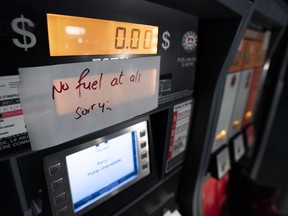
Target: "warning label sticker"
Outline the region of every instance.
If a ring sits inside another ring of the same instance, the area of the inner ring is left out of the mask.
[[[18,149],[28,148],[27,147],[29,144],[29,140],[27,130],[25,126],[23,114],[21,107],[20,102],[18,91],[19,80],[19,76],[5,76],[0,78],[0,157],[7,153],[12,153],[16,147],[18,151]]]
[[[174,106],[173,111],[173,117],[171,125],[171,131],[170,136],[168,153],[166,165],[166,173],[183,162],[184,158],[184,153],[186,149],[187,145],[188,135],[190,123],[192,106],[192,100],[187,101]]]

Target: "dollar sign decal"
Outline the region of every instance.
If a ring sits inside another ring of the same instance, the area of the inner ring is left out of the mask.
[[[162,43],[162,46],[164,50],[165,48],[165,52],[170,46],[170,40],[167,38],[170,37],[170,34],[167,30],[163,33],[162,38],[165,42],[166,43]]]
[[[28,48],[32,48],[36,43],[36,38],[34,34],[28,31],[27,32],[25,28],[25,24],[28,24],[28,26],[33,27],[34,27],[34,23],[30,20],[21,15],[21,17],[20,18],[16,18],[13,20],[12,21],[11,26],[14,31],[19,34],[23,36],[23,43],[20,42],[19,39],[15,38],[12,39],[13,43],[18,47],[23,48],[26,50],[24,51],[28,51]],[[29,44],[27,41],[27,37],[30,38]],[[19,25],[20,23],[20,27]]]

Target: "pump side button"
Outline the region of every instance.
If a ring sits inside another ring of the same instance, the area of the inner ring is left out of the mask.
[[[63,187],[64,183],[64,182],[63,178],[61,178],[52,182],[52,187],[53,191],[55,191]]]
[[[66,201],[66,193],[64,192],[60,194],[55,197],[55,204],[58,205]]]
[[[68,209],[66,205],[65,207],[57,211],[57,216],[68,216]]]
[[[61,172],[61,164],[59,163],[56,164],[49,167],[49,174],[52,176],[56,175],[56,174]]]

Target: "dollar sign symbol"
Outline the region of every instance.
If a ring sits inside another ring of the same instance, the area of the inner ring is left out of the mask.
[[[167,38],[170,37],[170,34],[167,30],[163,33],[162,38],[165,42],[166,43],[162,43],[162,47],[166,50],[165,51],[170,47],[170,40]]]
[[[12,39],[13,43],[18,47],[23,48],[26,50],[24,51],[28,51],[28,48],[33,48],[31,47],[35,46],[37,40],[34,34],[28,31],[27,32],[25,28],[25,24],[28,24],[28,26],[33,27],[34,27],[34,23],[30,20],[21,15],[21,17],[20,18],[16,18],[13,20],[12,21],[11,26],[14,31],[19,34],[23,36],[23,43],[20,42],[19,39],[15,38]],[[27,37],[30,38],[30,42],[28,44],[27,40]],[[20,23],[20,27],[19,25]]]

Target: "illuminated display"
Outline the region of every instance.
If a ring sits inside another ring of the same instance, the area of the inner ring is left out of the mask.
[[[227,133],[227,131],[226,130],[222,130],[221,132],[216,135],[216,140],[218,141],[224,138],[225,138],[225,137]]]
[[[78,211],[108,194],[118,189],[124,185],[136,179],[140,174],[138,160],[136,131],[133,131],[104,142],[67,156],[66,158],[70,187],[73,203],[74,212],[78,212]]]
[[[76,146],[59,151],[45,157],[43,160],[51,207],[53,216],[60,216],[63,208],[65,209],[65,215],[82,215],[133,185],[150,174],[150,160],[149,141],[148,122],[146,120],[134,124],[103,137],[92,137],[88,142],[83,142],[79,139]]]
[[[50,56],[91,55],[137,54],[157,54],[158,34],[158,27],[154,26],[130,23],[97,19],[51,14],[47,14],[48,34],[49,38]]]

